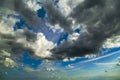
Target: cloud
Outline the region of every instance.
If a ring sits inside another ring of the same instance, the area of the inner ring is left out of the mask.
[[[44,2],[43,5],[46,11],[47,17],[50,24],[54,25],[59,24],[60,26],[61,27],[66,31],[70,33],[72,32],[72,28],[70,27],[71,25],[71,20],[67,19],[60,11],[60,10],[57,9],[57,6],[56,8],[51,0],[47,1],[49,2]]]
[[[53,42],[47,40],[43,34],[44,33],[38,33],[37,35],[37,39],[33,45],[32,45],[35,51],[35,55],[40,58],[44,58],[42,59],[47,58],[51,58],[52,53],[49,51],[56,46]]]
[[[3,0],[5,1],[0,1],[0,7],[3,8],[9,9],[14,11],[22,16],[27,22],[29,24],[32,26],[34,26],[40,22],[40,20],[37,16],[35,12],[34,10],[33,12],[33,10],[29,8],[30,7],[26,5],[24,1],[23,3],[23,0],[13,0],[7,1],[9,0]],[[9,3],[9,4],[8,5],[8,3]]]
[[[104,44],[103,43],[103,47],[108,48],[120,47],[120,35],[116,36],[114,36],[106,40]]]
[[[68,41],[64,41],[61,45],[52,49],[51,52],[53,53],[53,57],[57,59],[62,59],[68,57],[83,57],[88,54],[94,54],[98,52],[106,40],[111,37],[117,35],[119,35],[120,23],[120,14],[119,9],[120,1],[116,0],[98,0],[100,1],[92,0],[86,0],[76,6],[73,10],[69,16],[73,18],[76,22],[76,23],[81,24],[81,23],[86,25],[81,28],[80,35],[78,38],[78,39],[71,43],[68,39]]]
[[[26,29],[18,29],[15,31],[14,32],[13,27],[17,20],[11,17],[4,19],[1,20],[0,25],[0,63],[3,64],[1,65],[6,67],[10,66],[14,66],[14,65],[16,61],[16,59],[18,59],[22,56],[22,52],[27,52],[29,53],[31,57],[36,59],[37,58],[41,59],[50,58],[52,53],[49,50],[53,48],[54,46],[55,48],[55,44],[52,42],[47,40],[43,34],[41,33],[34,33],[33,31]],[[9,66],[9,62],[10,60],[10,64]],[[6,61],[7,58],[7,63]]]
[[[104,5],[106,1],[102,0],[97,1],[95,0],[84,0],[83,2],[79,4],[74,8],[73,9],[72,13],[69,15],[72,17],[79,23],[84,23],[82,22],[87,23],[89,21],[93,22],[93,20],[102,15],[100,15],[103,11],[104,8],[105,10]]]
[[[27,31],[23,30],[20,35],[20,31],[15,31],[14,33],[12,25],[13,26],[15,23],[17,21],[13,20],[15,19],[9,18],[7,22],[3,20],[1,21],[0,26],[0,31],[1,29],[0,34],[0,39],[1,37],[0,42],[0,46],[1,44],[0,49],[0,50],[4,50],[10,53],[15,54],[22,52],[22,50],[25,51],[23,50],[30,52],[31,53],[34,51],[28,47],[25,46],[25,43],[24,43],[26,41],[27,42],[29,42],[30,39],[34,39],[28,36],[31,36],[29,35],[33,36],[32,35],[33,34],[35,33],[32,33],[31,34],[27,35],[24,33]],[[21,42],[23,41],[20,41],[20,39],[23,40],[24,42]]]
[[[5,19],[4,21],[1,21],[0,26],[0,38],[1,36],[0,45],[0,50],[4,50],[14,55],[20,55],[21,52],[26,51],[30,53],[32,57],[36,56],[40,58],[48,58],[59,59],[63,59],[67,57],[83,57],[86,55],[90,54],[94,54],[98,52],[108,38],[110,38],[115,35],[119,34],[120,25],[119,20],[120,22],[120,17],[119,6],[120,2],[117,0],[109,0],[111,1],[105,0],[98,0],[100,1],[92,0],[88,0],[80,1],[80,4],[74,3],[69,7],[70,3],[65,0],[60,2],[59,7],[64,1],[67,3],[63,4],[67,7],[65,8],[74,9],[68,12],[66,17],[63,13],[66,9],[62,11],[53,4],[52,0],[48,0],[50,1],[43,1],[42,4],[46,11],[47,18],[50,24],[54,26],[58,25],[66,31],[73,34],[69,35],[68,40],[67,40],[63,42],[58,46],[57,46],[50,41],[48,41],[42,33],[35,33],[32,31],[25,29],[20,29],[16,31],[13,31],[13,26],[16,22],[14,20],[10,20],[6,18]],[[7,8],[14,11],[19,14],[31,25],[33,25],[40,21],[36,15],[35,11],[28,7],[30,5],[24,4],[26,3],[21,0],[13,0],[9,1],[5,0],[0,2],[2,8]],[[73,31],[73,26],[72,20],[75,21],[75,25],[78,24],[86,24],[80,28],[80,34],[75,33],[74,35]],[[9,2],[10,4],[8,5],[5,4]]]
[[[70,6],[68,4],[68,0],[59,0],[59,2],[57,4],[59,8],[58,8],[60,11],[64,16],[68,16],[71,12],[72,10]],[[75,0],[74,2],[76,2]]]

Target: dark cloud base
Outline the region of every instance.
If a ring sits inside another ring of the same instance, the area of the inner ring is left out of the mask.
[[[87,27],[82,28],[81,31],[80,35],[77,40],[72,43],[68,41],[63,42],[61,45],[51,50],[52,54],[53,52],[53,57],[59,58],[62,59],[68,57],[82,57],[86,55],[87,54],[94,54],[98,52],[102,46],[105,41],[109,38],[116,35],[119,35],[120,29],[120,10],[119,12],[120,1],[118,0],[86,0],[76,6],[73,10],[69,17],[71,17],[76,20],[76,23],[79,23],[86,24]],[[69,28],[71,26],[65,26]]]

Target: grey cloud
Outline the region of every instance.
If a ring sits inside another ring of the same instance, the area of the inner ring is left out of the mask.
[[[26,36],[26,40],[28,41],[32,41],[32,42],[36,41],[37,37],[37,35],[33,32],[29,30],[25,29],[23,33],[24,36]]]
[[[22,16],[27,22],[29,24],[32,26],[34,26],[40,22],[40,19],[38,18],[36,13],[34,12],[36,11],[32,11],[23,1],[24,0],[3,0],[5,1],[1,0],[0,1],[0,7],[3,8],[9,8],[7,9],[13,10]]]
[[[14,10],[20,14],[24,19],[25,17],[25,19],[29,24],[33,26],[39,23],[40,21],[40,19],[38,18],[36,13],[35,12],[28,8],[22,0],[14,0]]]
[[[105,41],[109,38],[116,35],[119,35],[120,31],[120,10],[119,12],[120,1],[118,0],[85,0],[85,1],[81,3],[74,8],[72,13],[69,15],[76,20],[76,23],[82,23],[87,25],[87,27],[82,28],[81,31],[80,35],[78,39],[72,43],[68,41],[63,42],[61,45],[51,50],[52,54],[53,52],[53,57],[57,59],[62,59],[66,57],[82,57],[86,55],[86,54],[90,54],[97,53],[100,49]]]
[[[76,23],[81,23],[86,24],[87,27],[82,27],[80,35],[77,40],[71,43],[70,41],[66,41],[61,44],[57,47],[53,48],[51,51],[53,54],[53,58],[58,59],[62,59],[68,57],[81,57],[87,55],[85,54],[90,54],[97,53],[100,49],[106,40],[107,39],[115,35],[118,35],[120,32],[120,13],[119,9],[120,5],[120,1],[118,0],[86,0],[76,6],[73,10],[71,14],[67,17],[66,17],[55,7],[54,6],[51,0],[49,0],[47,3],[43,3],[43,5],[46,11],[49,22],[53,25],[57,24],[61,25],[59,26],[65,29],[64,30],[70,33],[73,32],[71,28],[72,25],[71,20],[68,19],[68,17],[75,19]],[[18,53],[25,50],[26,51],[30,52],[31,54],[35,52],[29,47],[25,47],[24,44],[23,44],[16,42],[16,39],[17,37],[9,35],[0,34],[0,35],[3,39],[0,43],[0,44],[4,46],[0,46],[1,49],[5,49],[9,51],[9,52]],[[30,25],[31,23],[31,25],[38,21],[36,14],[27,7],[26,6],[21,0],[11,0],[14,2],[10,2],[13,4],[13,10],[14,10],[25,18]],[[36,34],[35,34],[30,31],[28,31],[26,30],[23,34],[22,32],[22,36],[25,36],[27,41],[31,42],[32,41],[34,42],[36,39]],[[5,1],[1,1],[0,6],[2,7],[7,6],[1,3],[8,3],[6,0]],[[12,10],[12,5],[11,8]]]
[[[22,0],[14,0],[14,10],[20,14],[30,25],[34,26],[34,25],[39,23],[40,20],[37,16],[35,12],[28,8]]]
[[[68,20],[58,9],[54,6],[53,2],[49,0],[49,1],[45,3],[45,1],[43,4],[44,8],[45,8],[48,19],[48,22],[49,20],[50,24],[55,25],[55,24],[59,24],[60,26],[61,27],[66,31],[70,33],[73,32],[70,26],[71,26],[71,20]]]
[[[21,52],[26,51],[32,54],[35,52],[31,49],[33,48],[27,47],[24,46],[24,42],[22,43],[20,43],[15,40],[18,38],[9,34],[0,34],[0,39],[1,37],[0,44],[0,50],[5,50],[10,53],[17,54],[19,54]],[[28,37],[27,34],[26,37]],[[28,39],[28,41],[29,41],[29,40]]]
[[[37,39],[37,35],[31,31],[26,29],[24,29],[13,31],[11,29],[12,27],[7,25],[7,22],[6,24],[5,22],[3,26],[1,22],[0,28],[1,26],[0,30],[1,28],[0,35],[0,67],[4,67],[4,69],[10,65],[11,66],[10,67],[14,66],[14,63],[12,66],[12,63],[9,64],[9,62],[7,62],[7,58],[8,59],[15,61],[17,60],[15,59],[20,59],[22,55],[22,52],[28,52],[30,55],[31,56],[33,57],[35,55],[35,51],[32,46],[34,46],[31,44],[35,43],[35,42]],[[6,31],[9,29],[10,29],[10,31]]]
[[[85,1],[80,4],[79,4],[74,8],[72,13],[69,15],[77,21],[75,22],[82,23],[87,23],[89,21],[94,22],[92,21],[99,18],[99,15],[100,17],[103,12],[105,4],[105,1],[103,0],[98,0],[100,1],[96,0],[98,1],[94,0],[85,0]]]

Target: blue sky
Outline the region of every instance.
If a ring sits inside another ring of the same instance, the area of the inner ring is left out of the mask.
[[[44,60],[32,58],[27,52],[20,53],[22,54],[22,56],[17,62],[24,65],[24,66],[18,68],[18,70],[11,69],[5,70],[9,72],[0,74],[0,77],[5,77],[6,79],[6,80],[10,77],[11,79],[20,78],[20,80],[23,78],[23,80],[25,79],[30,80],[31,77],[31,80],[35,79],[36,80],[41,80],[39,79],[43,78],[43,80],[51,80],[55,79],[59,80],[76,80],[80,79],[87,80],[99,80],[104,78],[108,78],[105,80],[110,80],[109,76],[110,77],[117,77],[119,78],[119,73],[120,67],[116,65],[119,62],[117,58],[120,57],[120,47],[116,47],[112,48],[102,48],[99,53],[99,55],[94,58],[77,58],[74,60],[70,60],[72,59],[68,58],[68,61],[54,61],[49,62],[49,61],[44,63]],[[60,45],[61,41],[66,40],[68,40],[67,39],[69,35],[67,32],[53,32],[52,29],[50,29],[48,25],[46,25],[47,20],[46,17],[46,13],[43,7],[37,11],[37,14],[40,19],[41,17],[41,22],[38,24],[34,26],[29,26],[31,25],[27,24],[25,20],[20,16],[15,15],[11,15],[21,20],[13,26],[14,28],[14,30],[21,29],[25,27],[35,32],[36,33],[41,32],[45,35],[46,39],[55,43],[58,45]],[[80,33],[80,30],[78,29],[75,30],[76,33]],[[28,70],[28,72],[24,72],[24,68]],[[55,5],[58,1],[59,0],[55,0]],[[6,74],[9,74],[7,78],[6,78]],[[51,69],[55,68],[55,71]],[[55,76],[55,78],[53,77],[51,77],[51,76]],[[22,77],[22,78],[19,77],[23,76]],[[60,78],[60,79],[58,78],[59,76]],[[104,51],[104,55],[103,53]],[[108,74],[107,72],[108,70]],[[56,77],[57,75],[57,79]],[[112,79],[114,78],[110,78]],[[17,76],[14,76],[15,75]],[[50,75],[50,78],[49,77]]]

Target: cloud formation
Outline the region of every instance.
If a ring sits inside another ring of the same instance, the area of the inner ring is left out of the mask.
[[[27,6],[23,0],[9,0],[11,1],[7,0],[2,1],[4,0],[0,0],[0,7],[2,8],[6,8],[14,11],[22,16],[27,22],[29,24],[32,26],[34,26],[34,25],[39,23],[40,21],[40,20],[37,16],[35,12],[36,11],[34,11],[28,7],[28,4]],[[8,3],[9,3],[9,4],[8,5]]]
[[[37,59],[35,58],[43,59],[51,57],[51,53],[52,54],[49,50],[53,48],[54,46],[55,48],[55,44],[54,44],[50,41],[48,41],[42,33],[34,33],[33,31],[26,29],[17,29],[15,32],[13,29],[14,24],[16,23],[16,19],[15,19],[11,17],[7,18],[4,20],[4,19],[1,20],[0,25],[0,62],[1,66],[0,67],[3,66],[4,68],[7,67],[14,66],[16,59],[22,58],[21,57],[23,52],[27,52],[29,53],[31,57]],[[9,62],[10,60],[10,64],[9,66]],[[7,63],[6,61],[7,58]],[[7,22],[6,20],[7,19]]]
[[[98,52],[103,45],[106,40],[111,37],[115,35],[119,34],[120,25],[119,20],[120,22],[120,14],[119,9],[120,1],[116,0],[98,0],[100,1],[92,0],[85,0],[76,5],[72,8],[70,9],[73,9],[69,15],[67,16],[64,15],[59,9],[60,8],[55,7],[52,0],[48,0],[50,1],[43,1],[42,4],[46,11],[46,13],[48,20],[51,25],[58,25],[66,31],[70,33],[73,33],[73,29],[72,31],[73,25],[72,20],[74,20],[76,24],[85,24],[85,26],[82,26],[80,33],[80,35],[76,35],[74,40],[72,39],[67,39],[69,40],[63,42],[58,46],[57,47],[50,41],[46,40],[45,36],[42,33],[38,34],[26,29],[20,30],[18,30],[14,32],[12,27],[0,27],[1,31],[0,30],[0,35],[1,39],[0,44],[4,46],[0,46],[0,50],[6,49],[4,50],[7,51],[7,52],[15,54],[24,51],[30,52],[31,56],[37,55],[40,58],[48,58],[59,59],[63,59],[67,57],[82,57],[88,54],[93,54]],[[35,12],[30,9],[22,0],[13,0],[9,1],[5,0],[0,2],[2,8],[8,7],[10,10],[14,10],[24,18],[30,24],[36,24],[37,20],[38,22],[38,18],[35,13]],[[0,25],[3,26],[14,26],[12,25],[3,25],[7,23],[3,21]],[[9,2],[11,4],[7,5],[5,4]],[[47,48],[46,46],[47,44]]]
[[[76,6],[73,10],[69,16],[73,18],[76,22],[77,23],[81,23],[87,25],[82,27],[84,28],[81,28],[81,32],[80,35],[77,40],[72,43],[70,41],[66,41],[61,44],[61,45],[57,47],[50,51],[54,52],[53,53],[53,57],[55,57],[61,59],[68,57],[81,57],[86,55],[87,54],[92,54],[97,53],[102,46],[105,41],[109,38],[115,35],[119,34],[120,30],[120,14],[119,9],[120,1],[118,0],[98,0],[100,1],[94,0],[86,0]]]
[[[13,27],[12,27],[15,23],[16,21],[14,19],[10,18],[9,20],[8,18],[8,22],[6,22],[3,20],[1,21],[0,26],[0,36],[1,40],[0,38],[0,43],[1,47],[0,45],[0,50],[4,50],[10,53],[17,54],[21,52],[23,51],[21,50],[25,51],[29,51],[27,52],[33,53],[33,51],[30,47],[26,47],[25,45],[26,43],[24,42],[31,42],[29,41],[34,39],[32,36],[35,34],[31,32],[31,34],[27,35],[26,32],[28,33],[28,31],[24,30],[13,31]],[[29,32],[30,34],[30,31]]]
[[[43,5],[46,11],[47,17],[50,24],[54,25],[58,24],[66,31],[70,33],[72,33],[73,29],[72,31],[71,24],[71,20],[70,20],[61,13],[59,9],[58,11],[58,8],[54,6],[53,2],[50,0],[48,2],[44,2]]]

